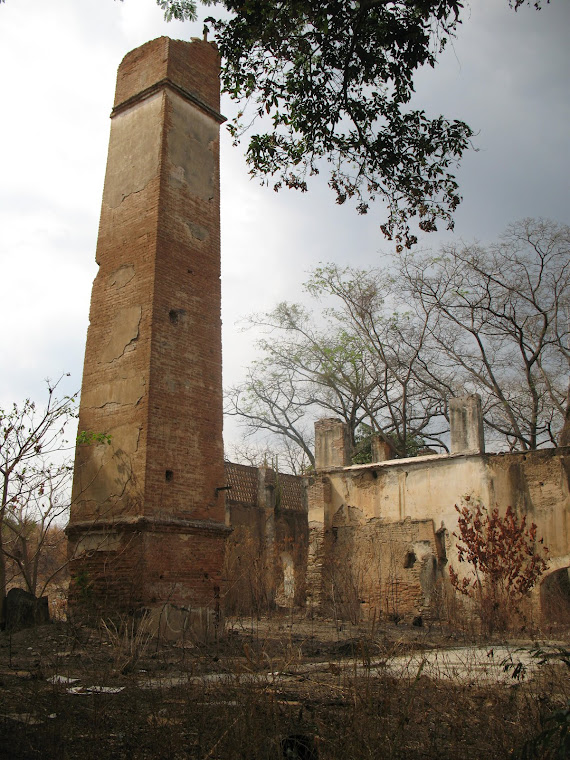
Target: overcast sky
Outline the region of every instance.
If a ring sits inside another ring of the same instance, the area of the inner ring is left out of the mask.
[[[201,35],[206,8],[196,24],[165,23],[154,0],[8,0],[0,6],[0,295],[1,344],[0,405],[29,396],[42,400],[42,379],[70,372],[69,391],[80,387],[91,285],[96,272],[94,257],[117,66],[127,51],[162,34],[183,39]],[[430,114],[463,119],[477,131],[476,148],[464,160],[458,175],[464,200],[456,216],[456,239],[491,241],[512,221],[528,216],[544,216],[569,224],[570,172],[570,1],[554,0],[539,13],[529,8],[511,11],[506,0],[474,0],[457,39],[436,68],[417,76],[418,103]],[[269,309],[279,301],[299,299],[307,271],[321,261],[363,266],[378,265],[391,248],[378,231],[384,219],[381,205],[362,218],[349,207],[337,207],[323,175],[304,196],[287,190],[277,194],[249,179],[241,152],[222,134],[222,259],[225,384],[238,382],[252,356],[252,335],[238,331],[234,323],[248,312]],[[445,236],[428,235],[421,239],[422,247],[436,247]],[[222,112],[232,115],[234,106],[222,100]],[[236,438],[236,426],[228,426],[226,438]]]

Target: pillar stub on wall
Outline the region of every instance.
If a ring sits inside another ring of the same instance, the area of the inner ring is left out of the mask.
[[[333,418],[316,420],[315,425],[315,466],[317,470],[335,467],[342,467],[350,465],[350,454],[351,450],[349,433],[347,424],[340,420]]]
[[[390,460],[395,458],[395,453],[393,445],[379,435],[374,435],[371,440],[372,456],[372,462],[381,462]]]
[[[485,449],[481,397],[477,394],[470,394],[465,396],[450,399],[449,409],[451,440],[451,453],[484,453]]]

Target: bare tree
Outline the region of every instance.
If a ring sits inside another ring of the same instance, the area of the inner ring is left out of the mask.
[[[68,396],[57,398],[58,383],[48,383],[48,393],[45,406],[39,408],[28,398],[20,405],[14,404],[9,411],[0,410],[0,610],[4,606],[7,578],[7,559],[15,564],[29,591],[36,593],[40,562],[58,520],[62,520],[69,503],[68,489],[71,464],[68,458],[69,447],[64,435],[67,423],[76,416],[75,398]]]
[[[7,582],[19,577],[24,583],[27,591],[35,595],[42,596],[49,584],[68,563],[66,553],[64,549],[65,541],[63,522],[67,519],[72,468],[69,462],[57,466],[53,465],[37,468],[33,476],[35,483],[29,483],[29,488],[22,490],[19,498],[13,502],[4,519],[4,534],[2,550],[7,562],[7,566],[12,568],[12,579],[7,572]]]
[[[306,286],[316,302],[326,300],[333,305],[316,313],[298,305],[282,303],[270,313],[249,317],[250,325],[262,329],[266,336],[258,342],[263,357],[250,366],[246,380],[227,393],[226,413],[241,417],[248,435],[270,433],[299,446],[313,465],[312,424],[317,417],[326,415],[338,417],[348,424],[353,446],[357,443],[359,426],[364,426],[391,443],[400,456],[428,442],[445,449],[442,435],[446,430],[446,387],[429,376],[422,379],[425,326],[412,321],[407,313],[387,312],[386,300],[393,297],[390,277],[376,269],[370,272],[330,266],[315,271]]]
[[[462,385],[465,391],[481,393],[483,400],[485,422],[499,440],[506,440],[510,448],[532,449],[556,443],[568,406],[570,287],[570,228],[549,221],[525,219],[510,226],[498,243],[486,247],[478,245],[445,246],[436,257],[427,254],[403,257],[400,274],[401,291],[415,307],[417,319],[429,318],[428,326],[430,337],[441,358],[437,373],[443,368],[456,374],[456,385]]]
[[[311,426],[309,421],[311,402],[299,397],[294,375],[279,367],[272,367],[268,360],[254,361],[248,369],[245,381],[228,389],[225,395],[225,414],[240,417],[247,438],[261,435],[270,440],[265,445],[269,448],[273,448],[275,444],[270,441],[276,437],[282,441],[289,441],[303,452],[310,464],[314,466]]]
[[[359,403],[365,411],[373,431],[393,444],[398,455],[405,455],[415,448],[419,439],[443,449],[447,449],[443,436],[448,428],[447,400],[453,393],[451,373],[442,369],[436,374],[432,372],[433,358],[430,351],[429,313],[419,317],[409,311],[399,292],[399,282],[385,269],[362,270],[328,265],[315,270],[306,286],[316,298],[332,297],[335,305],[327,310],[328,315],[353,335],[353,343],[363,361],[367,382],[360,385]]]
[[[563,425],[560,433],[558,442],[560,446],[570,446],[570,381],[569,379],[568,387],[566,403],[566,408]]]
[[[445,451],[449,427],[447,405],[449,397],[477,391],[482,396],[485,421],[497,444],[526,450],[570,441],[569,418],[570,228],[550,221],[525,219],[510,226],[496,245],[448,245],[438,252],[397,256],[390,269],[361,270],[330,265],[316,269],[305,286],[318,307],[311,311],[298,305],[283,303],[269,313],[250,317],[249,323],[265,333],[259,344],[263,357],[250,366],[246,380],[229,391],[226,412],[241,417],[249,436],[263,432],[299,446],[313,464],[311,429],[316,416],[334,415],[348,423],[354,445],[369,430],[393,444],[399,456],[409,455],[427,444]]]
[[[288,438],[280,439],[274,439],[270,442],[243,441],[230,445],[229,449],[225,460],[254,467],[268,467],[280,472],[301,476],[312,466],[304,450]]]

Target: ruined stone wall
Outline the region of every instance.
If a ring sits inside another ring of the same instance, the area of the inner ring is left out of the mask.
[[[303,479],[275,472],[267,467],[258,468],[226,462],[226,481],[229,487],[227,499],[228,520],[233,532],[228,540],[225,565],[226,588],[225,607],[229,613],[235,614],[266,610],[276,606],[304,605],[308,542],[307,509]]]
[[[326,564],[325,573],[327,593],[325,603],[331,615],[354,621],[377,619],[381,615],[397,620],[412,612],[418,614],[431,608],[435,588],[441,577],[442,566],[436,552],[436,538],[432,519],[413,521],[409,518],[396,522],[388,522],[378,519],[364,521],[356,509],[349,508],[335,515],[331,532],[330,560]]]
[[[465,497],[504,512],[509,505],[536,525],[550,551],[549,573],[561,572],[551,584],[550,597],[570,586],[565,573],[570,564],[570,448],[500,454],[486,454],[476,450],[481,441],[478,434],[462,437],[469,441],[470,450],[447,455],[435,455],[346,467],[339,466],[324,468],[317,472],[309,489],[309,517],[311,544],[309,551],[308,592],[313,599],[318,599],[322,611],[355,619],[384,614],[411,618],[418,615],[442,615],[450,593],[448,566],[451,562],[461,575],[463,567],[457,561],[456,541],[457,519],[456,504],[461,505]],[[536,588],[533,602],[536,611],[540,605],[541,588]],[[327,420],[327,435],[331,435],[331,421]]]
[[[566,557],[570,561],[570,447],[555,449],[546,449],[533,452],[495,455],[486,458],[489,481],[489,504],[510,505],[520,514],[527,514],[529,520],[537,524],[539,533],[551,552],[553,565]]]
[[[257,468],[234,464],[226,463],[226,483],[229,488],[226,498],[228,521],[232,531],[227,541],[224,567],[225,591],[224,607],[228,614],[237,614],[262,609],[270,603],[271,591],[269,586],[265,552],[265,505],[259,501],[259,473]]]

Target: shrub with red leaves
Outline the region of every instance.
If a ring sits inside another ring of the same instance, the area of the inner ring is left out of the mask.
[[[490,511],[479,502],[472,506],[455,507],[459,515],[457,532],[453,534],[458,540],[457,544],[458,562],[471,565],[470,571],[461,577],[451,565],[449,569],[451,583],[459,592],[479,602],[482,620],[490,629],[495,628],[500,621],[507,621],[509,612],[516,611],[519,603],[530,591],[548,567],[548,550],[543,543],[543,539],[537,539],[537,526],[533,523],[527,526],[526,514],[519,518],[511,506],[507,507],[505,514],[501,516],[497,507]]]

